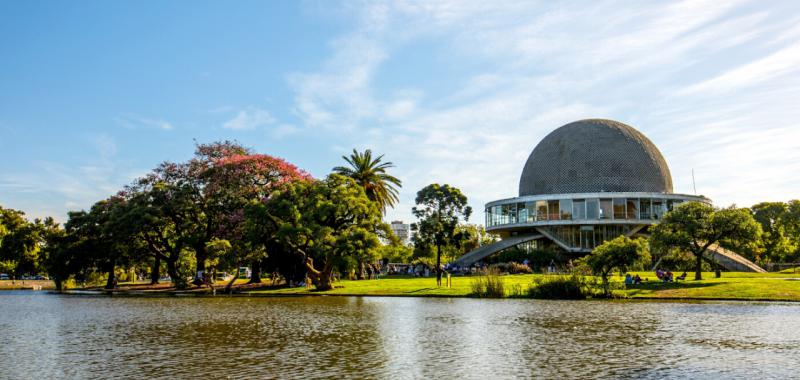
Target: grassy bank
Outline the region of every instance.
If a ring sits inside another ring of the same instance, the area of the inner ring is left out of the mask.
[[[800,301],[800,275],[792,273],[783,274],[777,273],[764,274],[731,272],[723,273],[722,278],[714,278],[714,273],[704,273],[701,281],[690,280],[667,284],[655,280],[655,275],[650,272],[640,272],[640,277],[650,279],[639,285],[630,286],[620,292],[626,296],[635,299],[713,299],[748,300]],[[402,278],[392,277],[375,280],[350,281],[346,280],[338,282],[335,289],[323,292],[301,288],[284,288],[253,291],[248,293],[255,295],[345,295],[372,296],[411,296],[468,297],[472,291],[472,277],[460,277],[452,277],[452,288],[436,287],[434,278]],[[502,276],[507,293],[528,289],[535,277],[545,276],[544,275],[514,275]],[[613,281],[622,282],[623,278],[614,276]]]
[[[41,290],[50,290],[55,288],[53,281],[43,280],[18,280],[14,281],[8,280],[0,280],[0,290],[30,290],[34,289]]]
[[[624,287],[622,277],[613,276],[612,281],[619,284],[616,294],[633,299],[688,299],[800,301],[800,273],[769,273],[765,274],[734,272],[724,272],[721,278],[715,278],[713,273],[704,273],[701,281],[690,280],[673,283],[664,283],[656,280],[653,272],[637,272],[646,282],[639,285]],[[333,290],[321,292],[303,287],[288,288],[284,287],[270,287],[265,283],[261,285],[245,285],[246,280],[237,280],[235,292],[258,296],[334,295],[371,296],[442,297],[472,297],[474,277],[454,276],[452,280],[452,287],[436,287],[435,278],[391,277],[374,280],[351,281],[347,280],[336,282]],[[534,274],[532,275],[510,275],[500,276],[504,285],[506,296],[525,295],[535,279],[547,279],[546,275]],[[154,287],[146,283],[131,284],[123,283],[115,292],[138,294],[156,294],[176,292],[168,282]],[[34,285],[43,290],[53,289],[53,282],[47,281],[17,281],[13,284],[9,281],[0,281],[0,290],[12,290],[31,289]],[[211,291],[206,288],[194,288],[177,292],[181,293],[206,293]],[[224,283],[217,283],[217,289],[224,287]],[[691,272],[687,278],[694,278]],[[99,289],[94,286],[86,289]]]

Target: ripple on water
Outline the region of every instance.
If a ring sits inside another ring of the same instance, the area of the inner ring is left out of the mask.
[[[579,377],[648,378],[793,377],[800,346],[800,304],[710,303],[575,302],[562,301],[323,297],[303,298],[123,298],[58,296],[32,293],[6,293],[0,297],[0,378],[192,378],[202,376],[217,378],[414,378],[433,377],[460,378]]]

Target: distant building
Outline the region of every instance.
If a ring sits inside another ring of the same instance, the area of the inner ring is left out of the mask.
[[[398,237],[402,244],[409,244],[411,240],[411,234],[410,225],[402,222],[404,221],[392,221],[390,225],[392,232]]]

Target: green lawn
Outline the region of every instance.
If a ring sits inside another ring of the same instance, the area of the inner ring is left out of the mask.
[[[693,272],[686,277],[691,280],[668,284],[656,281],[653,272],[639,272],[640,277],[650,279],[641,285],[631,286],[622,292],[633,298],[686,299],[774,300],[800,301],[800,274],[788,273],[770,273],[766,274],[731,272],[724,272],[721,279],[714,278],[714,273],[704,273],[701,281],[693,281]],[[257,295],[352,295],[385,296],[429,296],[462,297],[469,296],[473,277],[453,276],[452,281],[452,288],[436,287],[435,278],[392,277],[375,280],[350,281],[344,280],[336,283],[336,288],[329,291],[321,292],[304,288],[285,288],[253,291],[248,294]],[[534,277],[544,275],[509,275],[503,277],[507,294],[512,288],[527,290]],[[613,281],[622,282],[622,277],[614,276]]]

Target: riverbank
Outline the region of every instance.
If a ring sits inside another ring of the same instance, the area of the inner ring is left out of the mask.
[[[615,293],[623,298],[638,299],[682,300],[788,301],[800,303],[800,273],[758,273],[724,272],[721,278],[715,278],[713,273],[703,273],[703,280],[697,281],[691,280],[668,283],[658,282],[652,272],[637,272],[645,281],[641,284],[624,287],[621,277],[616,276],[611,280],[619,284]],[[421,278],[407,277],[386,277],[375,280],[362,280],[358,281],[344,280],[336,282],[334,290],[318,291],[301,287],[270,286],[266,281],[261,284],[247,284],[247,280],[238,280],[233,288],[234,294],[243,296],[266,297],[321,296],[372,296],[395,297],[472,297],[472,284],[476,278],[472,276],[452,276],[451,287],[437,287],[434,277]],[[119,288],[114,290],[113,294],[134,296],[147,295],[208,295],[215,291],[207,287],[198,287],[182,290],[175,289],[168,283],[153,286],[145,283],[132,284],[122,283]],[[540,274],[501,276],[505,289],[506,297],[524,297],[534,280],[548,277]],[[12,285],[10,281],[0,281],[0,290],[53,290],[53,283],[46,281],[18,281]],[[99,287],[76,289],[80,292],[110,293]],[[214,287],[219,295],[226,285],[221,283]]]
[[[54,282],[47,280],[17,280],[13,281],[9,280],[0,280],[0,291],[7,290],[51,290],[55,289]]]
[[[697,281],[691,280],[672,283],[664,283],[656,280],[652,272],[639,272],[640,277],[649,279],[639,285],[635,285],[616,291],[621,296],[633,299],[718,300],[763,301],[785,301],[800,302],[800,274],[769,273],[765,274],[733,272],[724,272],[721,278],[715,278],[713,273],[703,273],[703,280]],[[245,292],[249,295],[258,296],[325,295],[336,296],[395,296],[418,297],[470,297],[472,292],[472,283],[476,277],[459,277],[452,277],[452,287],[436,287],[435,278],[385,278],[374,280],[351,281],[347,280],[337,282],[335,289],[322,292],[302,287],[296,288],[274,288]],[[507,296],[523,293],[533,284],[534,278],[547,276],[533,273],[533,275],[507,275],[502,277]],[[622,277],[614,277],[613,281],[622,283]]]

